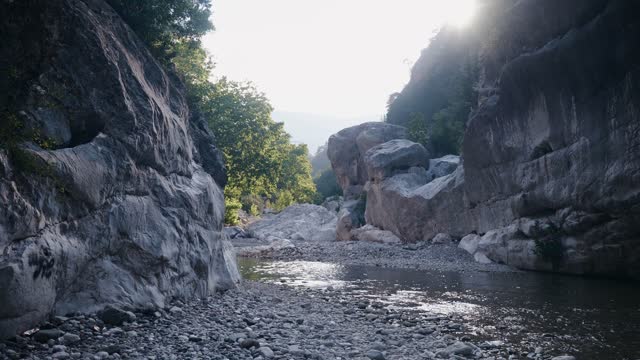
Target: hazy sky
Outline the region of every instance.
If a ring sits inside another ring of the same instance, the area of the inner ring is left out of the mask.
[[[383,114],[387,98],[392,93],[400,90],[408,80],[410,67],[438,28],[445,22],[461,21],[469,11],[471,0],[213,0],[214,12],[213,20],[216,30],[205,38],[204,43],[217,64],[215,72],[216,76],[225,75],[234,80],[251,80],[268,96],[276,110],[321,114],[342,117],[373,115],[378,119]]]

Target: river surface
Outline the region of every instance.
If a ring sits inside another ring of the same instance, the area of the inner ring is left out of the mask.
[[[281,283],[291,286],[321,289],[329,287],[353,295],[355,301],[363,298],[383,302],[390,308],[406,308],[442,316],[461,316],[467,326],[457,335],[465,335],[476,341],[490,340],[518,344],[524,349],[534,344],[544,344],[545,349],[551,348],[573,354],[579,359],[640,359],[640,288],[636,282],[586,278],[562,275],[526,272],[510,273],[482,272],[438,272],[359,266],[346,266],[329,263],[300,261],[273,261],[239,258],[239,267],[245,279]]]

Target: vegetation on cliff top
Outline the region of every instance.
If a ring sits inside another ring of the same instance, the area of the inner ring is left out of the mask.
[[[315,186],[311,177],[311,169],[306,145],[293,145],[288,134],[284,131],[283,124],[275,122],[271,117],[272,108],[267,98],[250,83],[241,83],[222,78],[215,82],[211,81],[214,66],[200,43],[201,36],[214,27],[209,20],[211,9],[211,0],[167,0],[151,2],[143,0],[108,0],[112,5],[149,46],[160,60],[175,68],[187,85],[189,103],[202,112],[216,138],[216,145],[223,151],[228,177],[228,183],[225,189],[226,214],[225,223],[235,224],[238,220],[237,211],[241,208],[255,215],[259,214],[265,206],[279,210],[296,202],[310,202],[315,196]]]
[[[411,80],[402,92],[393,94],[389,97],[386,121],[407,127],[410,140],[424,144],[434,157],[450,154],[459,154],[466,123],[477,96],[474,86],[478,76],[476,47],[471,36],[445,28],[434,38],[428,48],[424,50],[421,57],[413,67]]]

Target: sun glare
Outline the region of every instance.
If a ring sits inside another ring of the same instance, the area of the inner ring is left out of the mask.
[[[447,12],[448,14],[447,19],[447,23],[457,27],[462,28],[468,25],[471,21],[475,13],[476,7],[476,0],[452,0],[447,2]]]

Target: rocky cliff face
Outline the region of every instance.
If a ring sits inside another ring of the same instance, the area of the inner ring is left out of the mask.
[[[637,225],[640,214],[640,138],[636,137],[640,128],[640,89],[638,80],[640,60],[640,22],[637,16],[640,4],[630,1],[579,1],[568,7],[563,3],[547,3],[549,12],[536,10],[538,5],[531,1],[518,3],[498,26],[494,44],[486,47],[481,88],[495,88],[495,93],[488,94],[468,124],[463,147],[466,180],[465,185],[470,207],[474,207],[478,215],[477,230],[481,232],[507,225],[519,218],[519,224],[544,224],[530,229],[526,226],[497,241],[507,251],[492,258],[508,263],[515,263],[527,268],[554,268],[571,272],[640,274],[640,229]],[[540,256],[529,256],[531,247],[547,255],[551,261],[541,261]],[[518,19],[528,19],[518,23],[519,31],[508,33]]]
[[[182,83],[162,68],[136,36],[102,0],[29,0],[0,2],[2,42],[0,52],[6,77],[14,85],[2,105],[8,109],[3,116],[3,132],[12,129],[10,121],[20,124],[14,139],[6,139],[0,152],[0,324],[0,337],[8,336],[34,325],[51,313],[93,311],[107,304],[135,307],[162,304],[166,298],[205,295],[217,288],[232,286],[238,278],[236,267],[221,233],[224,205],[222,189],[225,179],[223,163],[205,123],[187,107]]]
[[[523,268],[566,272],[640,276],[640,139],[640,89],[638,80],[640,60],[640,22],[634,14],[639,14],[640,4],[632,1],[592,1],[520,1],[508,6],[488,29],[479,51],[478,106],[471,116],[464,135],[461,165],[453,173],[433,179],[421,170],[405,169],[405,173],[372,180],[367,186],[367,222],[395,233],[405,241],[429,239],[442,232],[459,238],[470,233],[478,234],[472,247],[477,256]]]

